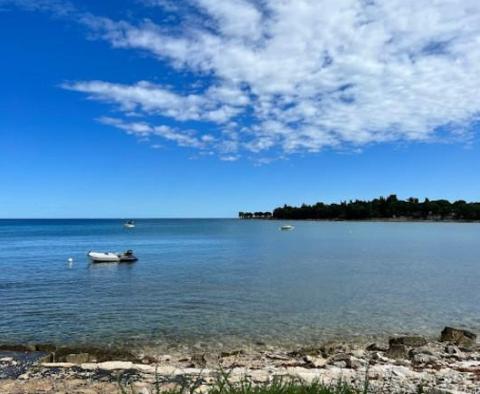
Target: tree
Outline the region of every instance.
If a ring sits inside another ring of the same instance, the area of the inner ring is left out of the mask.
[[[299,207],[292,207],[285,204],[283,207],[275,208],[271,216],[276,219],[320,219],[343,220],[378,219],[401,218],[413,219],[458,220],[480,220],[480,203],[468,203],[462,200],[452,203],[444,199],[431,201],[427,198],[421,203],[418,198],[411,197],[406,200],[399,200],[396,194],[391,194],[387,198],[381,197],[369,201],[357,200],[338,203],[326,204],[322,202],[318,202],[313,205],[303,204]],[[265,212],[262,217],[270,217]]]

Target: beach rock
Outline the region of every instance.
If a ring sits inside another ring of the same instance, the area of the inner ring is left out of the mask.
[[[387,346],[376,343],[369,344],[366,348],[367,351],[378,351],[385,352],[389,349],[388,348]]]
[[[334,354],[341,353],[347,353],[351,351],[352,350],[352,346],[350,344],[341,342],[337,342],[331,341],[333,342],[328,342],[324,344],[320,347],[320,351],[321,351],[324,357],[328,357]]]
[[[57,348],[55,345],[51,344],[36,344],[35,346],[35,350],[40,352],[44,352],[51,353],[55,352]]]
[[[132,384],[131,388],[132,394],[150,394],[149,385],[145,383],[141,382],[136,382]]]
[[[327,360],[322,357],[319,357],[311,356],[308,355],[304,357],[304,361],[306,362],[308,366],[315,368],[322,368],[326,366],[327,362]]]
[[[134,363],[130,362],[118,361],[106,361],[108,362],[104,362],[97,364],[99,368],[105,370],[124,370],[131,369]]]
[[[286,361],[290,360],[290,356],[294,356],[295,355],[299,355],[303,353],[303,350],[298,350],[300,351],[292,352],[291,355],[276,353],[265,353],[265,357],[272,360]],[[311,355],[309,354],[307,353],[307,355]]]
[[[254,382],[257,383],[267,383],[270,379],[269,373],[267,371],[257,370],[255,371],[251,371],[249,374],[250,379]]]
[[[406,358],[408,355],[407,347],[403,344],[397,344],[393,343],[395,344],[390,344],[390,346],[388,350],[385,354],[388,358],[395,359],[399,359]]]
[[[145,355],[141,358],[141,362],[144,364],[155,364],[159,362],[159,361],[170,361],[171,357],[167,355],[168,356],[164,356],[165,358],[166,359],[160,360],[157,357],[149,355]]]
[[[449,327],[445,327],[441,333],[440,342],[449,342],[461,347],[466,348],[470,348],[474,346],[476,342],[477,335],[467,330],[460,329]]]
[[[74,363],[79,364],[86,363],[90,361],[90,355],[87,353],[79,353],[77,354],[70,354],[65,356],[64,358],[66,363]]]
[[[245,351],[242,349],[238,350],[228,351],[221,352],[221,357],[227,357],[243,355],[245,354]]]
[[[231,368],[241,366],[245,366],[247,365],[243,362],[239,362],[238,357],[234,356],[229,356],[231,357],[223,357],[221,360],[221,366],[224,368]]]
[[[286,355],[282,355],[282,357],[287,357],[285,358],[294,357],[303,357],[308,355],[309,356],[320,356],[323,354],[322,350],[318,347],[304,347],[300,348],[290,352]],[[276,353],[266,353],[266,357],[273,358],[271,357],[276,357]]]
[[[86,370],[94,370],[98,369],[98,364],[96,363],[83,363],[79,366],[83,369]]]
[[[447,354],[453,356],[455,356],[460,359],[464,357],[464,356],[463,352],[455,345],[449,344],[445,346],[444,351]]]
[[[132,364],[132,369],[136,370],[143,373],[150,374],[155,374],[155,373],[157,369],[154,365],[136,364]]]
[[[336,366],[336,367],[340,368],[344,368],[351,367],[351,355],[350,355],[346,353],[338,353],[328,358],[326,362],[327,364]]]
[[[390,338],[389,342],[389,346],[396,345],[404,345],[408,347],[418,347],[427,345],[427,341],[424,337],[418,336],[398,336],[400,337],[396,337]]]
[[[50,363],[42,363],[41,366],[47,368],[71,368],[76,365],[75,364],[70,362],[54,362]]]
[[[369,363],[368,361],[363,358],[351,357],[350,359],[350,363],[349,367],[354,369],[358,369],[365,368]]]
[[[397,366],[408,367],[411,365],[411,361],[407,359],[395,359],[394,364],[395,365]]]
[[[413,363],[417,365],[430,364],[437,364],[439,360],[436,356],[427,354],[419,353],[418,354],[414,354],[412,358]]]
[[[440,354],[436,352],[431,348],[427,346],[423,346],[416,348],[412,348],[408,353],[409,357],[412,358],[416,355],[422,354],[431,356],[435,356],[440,357]]]
[[[461,351],[458,346],[450,343],[432,342],[425,346],[411,346],[393,342],[387,352],[377,351],[365,351],[354,342],[348,351],[338,351],[343,347],[331,345],[337,352],[324,359],[319,351],[314,355],[292,355],[288,350],[279,348],[257,351],[250,349],[244,353],[221,357],[222,367],[192,367],[190,353],[174,353],[170,356],[156,355],[156,362],[149,364],[138,362],[115,361],[99,363],[45,363],[31,362],[23,375],[6,375],[0,382],[0,394],[41,393],[33,387],[41,387],[40,381],[53,381],[52,389],[42,394],[82,394],[126,392],[132,394],[156,394],[157,383],[161,391],[171,386],[178,388],[189,382],[196,382],[205,391],[216,382],[219,373],[226,370],[235,384],[247,377],[254,385],[267,383],[277,379],[301,378],[306,381],[320,381],[326,384],[344,382],[361,388],[367,375],[372,393],[416,393],[422,387],[424,393],[435,387],[438,393],[477,392],[480,380],[480,352],[470,351],[460,358],[455,355]],[[25,354],[0,353],[0,371]],[[210,354],[215,357],[217,349],[210,352],[196,352],[202,357],[201,362],[207,363]],[[225,359],[232,363],[229,368],[223,365]],[[139,361],[146,357],[143,353],[138,356]],[[73,355],[82,354],[77,350]],[[394,356],[395,360],[384,356]],[[119,384],[124,388],[119,390]]]
[[[174,366],[158,366],[160,367],[156,368],[156,374],[161,375],[169,376],[176,375],[178,371]]]
[[[194,367],[200,368],[211,367],[215,367],[220,365],[220,361],[218,355],[213,353],[196,353],[192,355],[190,359],[191,363]]]
[[[6,351],[11,352],[35,352],[36,350],[36,345],[32,344],[18,345],[20,344],[3,344],[1,345],[0,346],[0,352]]]

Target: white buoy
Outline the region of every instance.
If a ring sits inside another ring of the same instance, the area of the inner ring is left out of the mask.
[[[72,268],[73,264],[73,258],[71,257],[70,256],[67,260],[69,268]]]

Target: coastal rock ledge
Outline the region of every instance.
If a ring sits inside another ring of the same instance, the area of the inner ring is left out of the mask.
[[[438,341],[429,341],[419,336],[398,336],[390,339],[387,345],[376,343],[363,346],[340,342],[331,342],[315,347],[303,348],[292,351],[263,345],[257,348],[247,348],[229,352],[218,353],[154,355],[139,354],[128,356],[124,353],[116,353],[120,359],[106,359],[106,354],[88,353],[83,349],[63,351],[53,348],[42,348],[34,347],[27,349],[0,347],[0,394],[38,393],[76,393],[80,394],[117,393],[151,394],[180,387],[190,387],[185,391],[206,392],[226,372],[231,385],[246,379],[254,385],[268,384],[276,379],[299,379],[307,383],[316,381],[334,385],[341,381],[363,390],[367,382],[369,393],[420,393],[441,394],[480,393],[480,347],[476,342],[476,335],[466,330],[445,327]]]

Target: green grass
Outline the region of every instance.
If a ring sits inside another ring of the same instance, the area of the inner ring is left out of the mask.
[[[298,380],[288,379],[289,380],[279,379],[268,384],[258,385],[254,385],[247,380],[241,381],[239,384],[215,385],[209,390],[209,394],[361,394],[361,391],[343,383],[339,383],[335,385],[331,386],[326,385],[319,382],[307,383]]]
[[[198,393],[209,394],[386,394],[391,392],[387,387],[380,387],[374,388],[370,386],[367,368],[363,383],[358,386],[354,386],[342,381],[332,384],[326,384],[320,381],[306,382],[299,378],[282,376],[283,377],[276,377],[268,383],[259,384],[253,383],[249,378],[244,377],[239,381],[233,382],[230,377],[230,373],[221,370],[212,384],[206,385],[200,374],[196,377],[190,377],[189,379],[181,381],[176,381],[174,388],[166,390],[161,388],[164,382],[160,382],[158,373],[150,391],[153,394],[194,394]],[[122,384],[119,378],[120,394],[130,394],[134,393],[133,388],[129,385]],[[425,390],[421,382],[416,388],[416,394],[424,394]]]
[[[275,379],[271,383],[257,384],[252,383],[248,378],[244,378],[238,382],[232,382],[229,377],[227,373],[219,375],[214,383],[205,391],[209,394],[365,394],[369,393],[368,384],[361,388],[356,388],[343,382],[331,385],[327,385],[318,381],[307,383],[299,379],[289,378],[284,377]],[[202,380],[199,378],[177,385],[174,389],[166,390],[162,390],[161,384],[157,380],[153,386],[153,393],[158,394],[192,394],[197,393],[199,388],[202,384]],[[120,384],[120,394],[130,394],[134,391]]]

